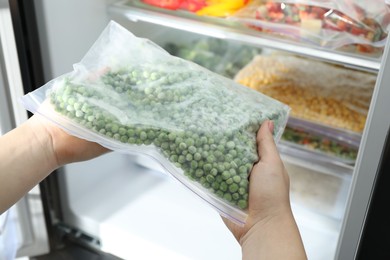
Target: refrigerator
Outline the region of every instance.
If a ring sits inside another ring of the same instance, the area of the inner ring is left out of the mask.
[[[359,140],[359,148],[355,164],[351,166],[340,165],[322,161],[312,161],[301,156],[288,154],[280,147],[281,154],[291,179],[291,199],[292,207],[309,259],[387,259],[390,254],[386,249],[389,243],[390,217],[386,210],[389,200],[389,155],[390,143],[388,139],[390,120],[389,115],[390,80],[389,43],[380,58],[373,58],[304,45],[267,36],[241,27],[219,22],[215,19],[199,18],[148,6],[138,1],[90,0],[79,1],[27,0],[1,0],[0,5],[1,10],[0,37],[0,82],[1,132],[5,133],[23,122],[31,115],[24,110],[19,101],[21,96],[40,87],[50,80],[72,70],[72,65],[81,59],[109,22],[113,19],[138,37],[148,38],[162,46],[169,42],[186,43],[198,38],[217,38],[229,42],[260,48],[264,51],[280,50],[313,59],[325,61],[375,74],[377,78],[363,132]],[[17,258],[28,257],[32,259],[153,259],[241,259],[241,250],[237,242],[225,226],[218,212],[196,196],[173,178],[154,160],[142,155],[129,155],[114,152],[89,161],[66,165],[51,174],[14,206],[0,217],[0,236],[8,255],[15,254]]]

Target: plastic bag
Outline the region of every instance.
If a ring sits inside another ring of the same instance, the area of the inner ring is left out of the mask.
[[[206,39],[195,40],[187,44],[183,44],[179,45],[174,43],[168,43],[164,48],[171,54],[187,60],[192,61],[216,73],[232,79],[236,74],[240,70],[253,59],[253,57],[261,53],[262,49],[243,45],[215,38],[204,38]]]
[[[364,72],[356,71],[314,60],[310,60],[284,54],[281,55],[257,56],[235,76],[235,81],[279,100],[283,102],[291,107],[291,116],[324,125],[349,131],[360,134],[363,131],[367,114],[376,80],[376,75]]]
[[[341,1],[331,0],[255,0],[237,12],[233,14],[230,18],[244,23],[252,27],[260,30],[277,34],[302,42],[331,49],[338,49],[342,47],[349,50],[348,47],[354,46],[356,52],[364,52],[366,53],[381,52],[386,43],[387,31],[390,20],[390,15],[388,6],[382,0],[345,0]]]
[[[295,125],[289,121],[281,138],[281,144],[291,148],[291,154],[296,156],[296,150],[307,151],[306,158],[313,158],[337,164],[341,164],[354,165],[357,155],[358,147],[343,138],[335,138],[332,133],[317,131],[315,129],[309,128],[300,122]]]
[[[277,101],[203,68],[194,63],[172,56],[161,48],[150,41],[136,37],[115,22],[110,22],[97,41],[80,62],[75,65],[73,71],[49,82],[40,88],[26,95],[22,99],[24,106],[33,113],[39,113],[53,121],[73,135],[96,142],[110,149],[127,153],[147,154],[160,162],[165,169],[186,186],[212,205],[222,214],[239,223],[244,223],[247,215],[248,183],[248,176],[253,164],[258,160],[255,135],[261,123],[266,119],[274,120],[275,124],[274,138],[279,141],[288,117],[289,107]]]
[[[230,15],[247,4],[248,0],[207,0],[205,6],[196,12],[197,15],[208,16],[224,17]]]
[[[206,1],[202,0],[142,0],[143,3],[150,5],[170,10],[186,10],[191,12],[195,12],[205,7],[206,5]]]

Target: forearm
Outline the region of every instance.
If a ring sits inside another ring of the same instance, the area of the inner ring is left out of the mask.
[[[55,156],[53,155],[50,142],[50,137],[41,125],[34,119],[28,121],[19,127],[9,132],[0,138],[0,156],[1,160],[0,169],[0,213],[2,213],[16,202],[56,168]]]
[[[277,259],[302,260],[307,259],[301,238],[296,224],[291,212],[286,212],[288,213],[276,217],[259,222],[242,238],[240,242],[242,246],[242,259],[247,260],[255,260],[266,259],[279,260]]]

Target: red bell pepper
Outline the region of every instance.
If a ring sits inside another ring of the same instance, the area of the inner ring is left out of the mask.
[[[151,5],[163,8],[172,10],[176,10],[179,9],[183,1],[184,0],[141,0],[144,2],[150,5]]]

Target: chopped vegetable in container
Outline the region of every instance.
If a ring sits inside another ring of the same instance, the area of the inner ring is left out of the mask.
[[[302,58],[285,54],[279,55],[258,55],[234,77],[237,82],[281,101],[287,104],[291,107],[291,117],[297,118],[338,129],[355,133],[361,134],[364,128],[367,114],[376,80],[376,75],[374,74],[353,70],[319,61]]]
[[[289,0],[255,0],[229,17],[229,18],[243,23],[255,29],[283,36],[304,43],[331,49],[350,50],[352,45],[357,53],[372,53],[381,55],[386,42],[387,34],[387,30],[390,20],[390,8],[382,1],[373,0],[374,2],[366,0],[357,2],[345,1],[309,1],[297,0],[293,1]]]

